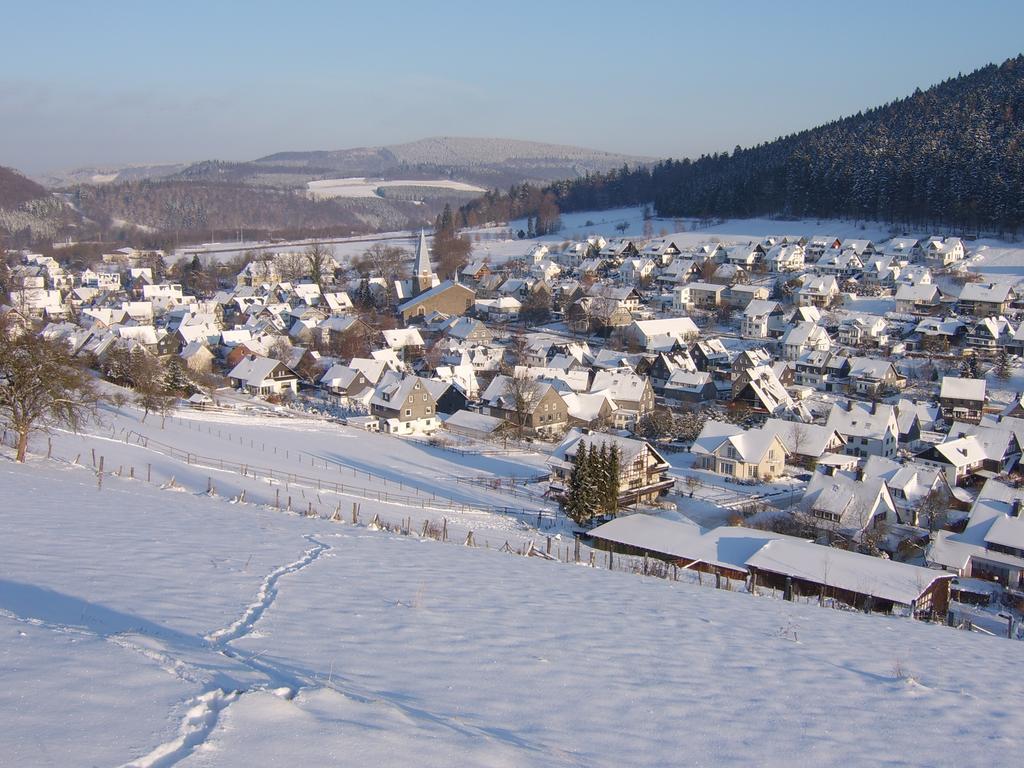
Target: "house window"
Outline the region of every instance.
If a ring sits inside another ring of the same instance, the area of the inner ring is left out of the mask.
[[[430,406],[428,406],[425,411],[426,414],[431,414],[432,410]]]
[[[412,415],[412,410],[410,409],[406,409],[405,411],[405,415],[411,417]]]

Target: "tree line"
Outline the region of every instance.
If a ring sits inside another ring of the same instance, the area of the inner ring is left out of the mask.
[[[968,232],[1015,233],[1024,227],[1024,61],[1024,55],[946,80],[931,88],[877,108],[754,146],[682,160],[667,159],[654,165],[596,173],[538,188],[527,185],[490,193],[460,209],[467,222],[540,216],[541,201],[562,211],[595,210],[653,202],[659,216],[704,218],[761,216],[871,219],[910,227],[949,226]]]

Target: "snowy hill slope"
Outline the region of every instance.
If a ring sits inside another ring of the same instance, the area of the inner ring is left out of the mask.
[[[100,491],[92,470],[37,459],[23,467],[0,457],[0,531],[0,663],[6,684],[0,687],[0,763],[12,765],[260,766],[267,765],[780,765],[992,765],[1024,747],[1016,644],[906,620],[848,613],[427,540],[314,519],[108,475]]]

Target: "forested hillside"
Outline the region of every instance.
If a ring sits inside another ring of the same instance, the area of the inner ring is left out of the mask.
[[[77,222],[77,214],[40,185],[10,168],[0,167],[0,243],[17,246],[28,246],[38,237],[51,238]]]
[[[990,65],[881,107],[753,147],[683,161],[667,160],[650,167],[619,170],[556,183],[547,188],[562,211],[599,209],[654,201],[659,216],[716,217],[775,216],[864,218],[914,226],[943,225],[1003,233],[1024,228],[1024,55],[997,65]],[[468,218],[495,218],[508,208],[517,216],[536,215],[536,203],[544,197],[517,190],[515,199],[494,195],[463,209]]]

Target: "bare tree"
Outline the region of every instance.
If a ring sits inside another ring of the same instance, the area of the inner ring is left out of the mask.
[[[949,494],[943,488],[933,488],[927,495],[922,498],[914,508],[914,521],[916,525],[925,525],[931,533],[943,528],[947,521],[950,502]]]
[[[281,280],[288,282],[296,281],[306,274],[307,266],[306,255],[300,252],[289,252],[278,254],[274,258],[274,263]]]
[[[516,429],[518,437],[522,438],[529,424],[530,417],[534,412],[541,398],[541,387],[539,383],[523,372],[516,375],[507,377],[505,392],[506,400],[513,415],[513,424]]]
[[[77,431],[94,414],[100,398],[85,370],[71,356],[65,344],[28,333],[15,332],[7,320],[0,318],[0,416],[17,434],[16,460],[24,463],[29,435],[34,431],[53,425],[61,425]]]
[[[790,427],[789,438],[789,447],[795,462],[799,462],[805,466],[809,460],[804,454],[809,437],[809,430],[806,424],[802,422],[793,422]]]
[[[319,242],[315,242],[306,249],[303,256],[307,264],[307,273],[310,279],[323,291],[329,269],[333,258],[329,249]]]
[[[293,345],[287,337],[283,336],[278,336],[270,346],[268,350],[268,357],[283,362],[287,362],[292,353]]]
[[[390,287],[394,281],[404,279],[408,274],[407,262],[409,257],[408,252],[404,249],[379,243],[375,243],[355,263],[355,267],[362,275],[383,277]]]
[[[143,423],[152,411],[164,417],[177,401],[177,396],[168,391],[165,378],[159,360],[137,347],[130,356],[131,376],[136,395],[135,402],[143,411]]]

